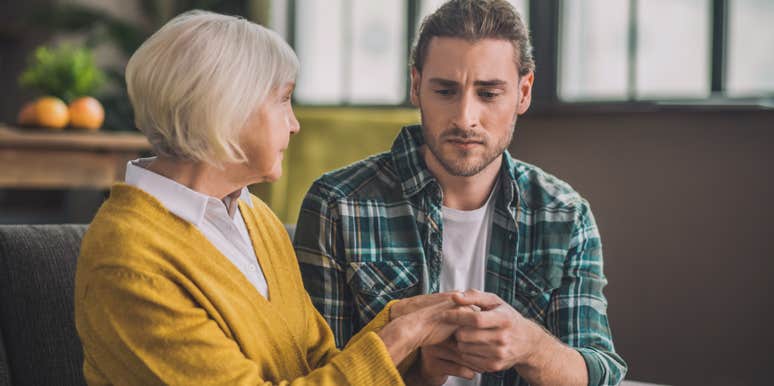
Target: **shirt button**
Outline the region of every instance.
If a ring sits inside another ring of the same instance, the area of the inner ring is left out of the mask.
[[[248,267],[249,271],[254,272],[256,271],[256,266],[254,265],[249,265]]]

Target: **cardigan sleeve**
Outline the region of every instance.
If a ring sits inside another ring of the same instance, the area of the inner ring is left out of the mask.
[[[336,355],[350,355],[361,350],[363,345],[378,346],[378,353],[368,354],[381,356],[383,351],[387,360],[392,363],[383,341],[376,335],[390,320],[390,311],[392,306],[397,300],[391,301],[362,329],[350,339],[346,346],[340,353],[336,350],[332,331],[328,325],[326,320],[312,304],[310,299],[307,305],[311,311],[312,316],[310,321],[311,325],[308,330],[317,330],[319,334],[308,334],[311,340],[309,344],[310,350],[309,364],[322,363]],[[418,357],[418,353],[414,351],[403,361],[397,366],[398,372],[401,376],[406,374]],[[362,379],[351,379],[352,384],[378,384],[376,380]],[[394,366],[390,365],[388,371],[394,375]],[[352,373],[360,373],[358,370]]]
[[[391,307],[400,300],[392,300],[386,304],[384,308],[365,326],[356,334],[351,338],[347,346],[348,347],[364,337],[367,333],[380,331],[390,320],[390,313]],[[400,374],[405,375],[416,361],[418,357],[418,349],[412,352],[397,366]]]
[[[336,349],[333,333],[326,320],[312,304],[311,299],[307,296],[306,307],[310,316],[308,322],[307,334],[309,351],[308,358],[310,366],[322,366],[325,362],[330,363],[341,369],[350,384],[355,385],[390,385],[403,384],[400,373],[393,363],[388,351],[380,337],[376,334],[389,320],[389,307],[385,307],[370,323],[350,340],[344,349],[340,351]],[[377,365],[380,369],[376,374],[368,368]]]
[[[244,356],[236,342],[228,336],[224,330],[175,283],[157,274],[139,272],[123,268],[102,268],[89,277],[84,293],[76,302],[76,319],[78,331],[84,347],[85,365],[92,377],[100,376],[108,379],[86,379],[90,384],[101,383],[140,385],[181,384],[224,385],[291,385],[392,384],[402,385],[402,381],[381,339],[373,332],[368,333],[341,353],[336,352],[331,333],[318,339],[321,352],[331,353],[316,367],[311,361],[312,371],[300,378],[270,381],[261,378],[261,365]],[[313,339],[326,329],[318,328],[306,331]],[[282,357],[283,352],[276,352],[277,357]]]

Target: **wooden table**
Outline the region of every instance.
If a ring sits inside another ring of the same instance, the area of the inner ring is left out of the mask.
[[[141,152],[149,151],[151,147],[145,137],[136,133],[120,133],[65,131],[57,132],[40,129],[19,129],[0,124],[0,188],[29,188],[54,189],[85,188],[108,189],[114,182],[123,180],[127,162],[138,157]]]

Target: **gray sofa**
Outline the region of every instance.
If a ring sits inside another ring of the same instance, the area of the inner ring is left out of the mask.
[[[87,225],[0,225],[0,386],[45,385],[85,385],[82,374],[82,349],[75,329],[73,310],[73,297],[75,270],[81,240]],[[650,384],[624,382],[623,385],[642,386]],[[292,238],[294,231],[294,226],[285,226]]]
[[[85,385],[82,374],[82,349],[74,326],[73,295],[75,268],[81,239],[86,229],[86,225],[0,225],[0,385]]]

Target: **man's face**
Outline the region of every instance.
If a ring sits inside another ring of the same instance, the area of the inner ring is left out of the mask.
[[[506,40],[488,39],[471,42],[458,38],[436,37],[430,41],[422,73],[412,69],[411,102],[421,110],[424,140],[431,154],[424,155],[428,163],[436,161],[450,174],[456,176],[474,176],[483,170],[501,155],[511,141],[517,116],[526,112],[530,104],[533,73],[519,78],[517,66],[514,59],[514,46]]]

